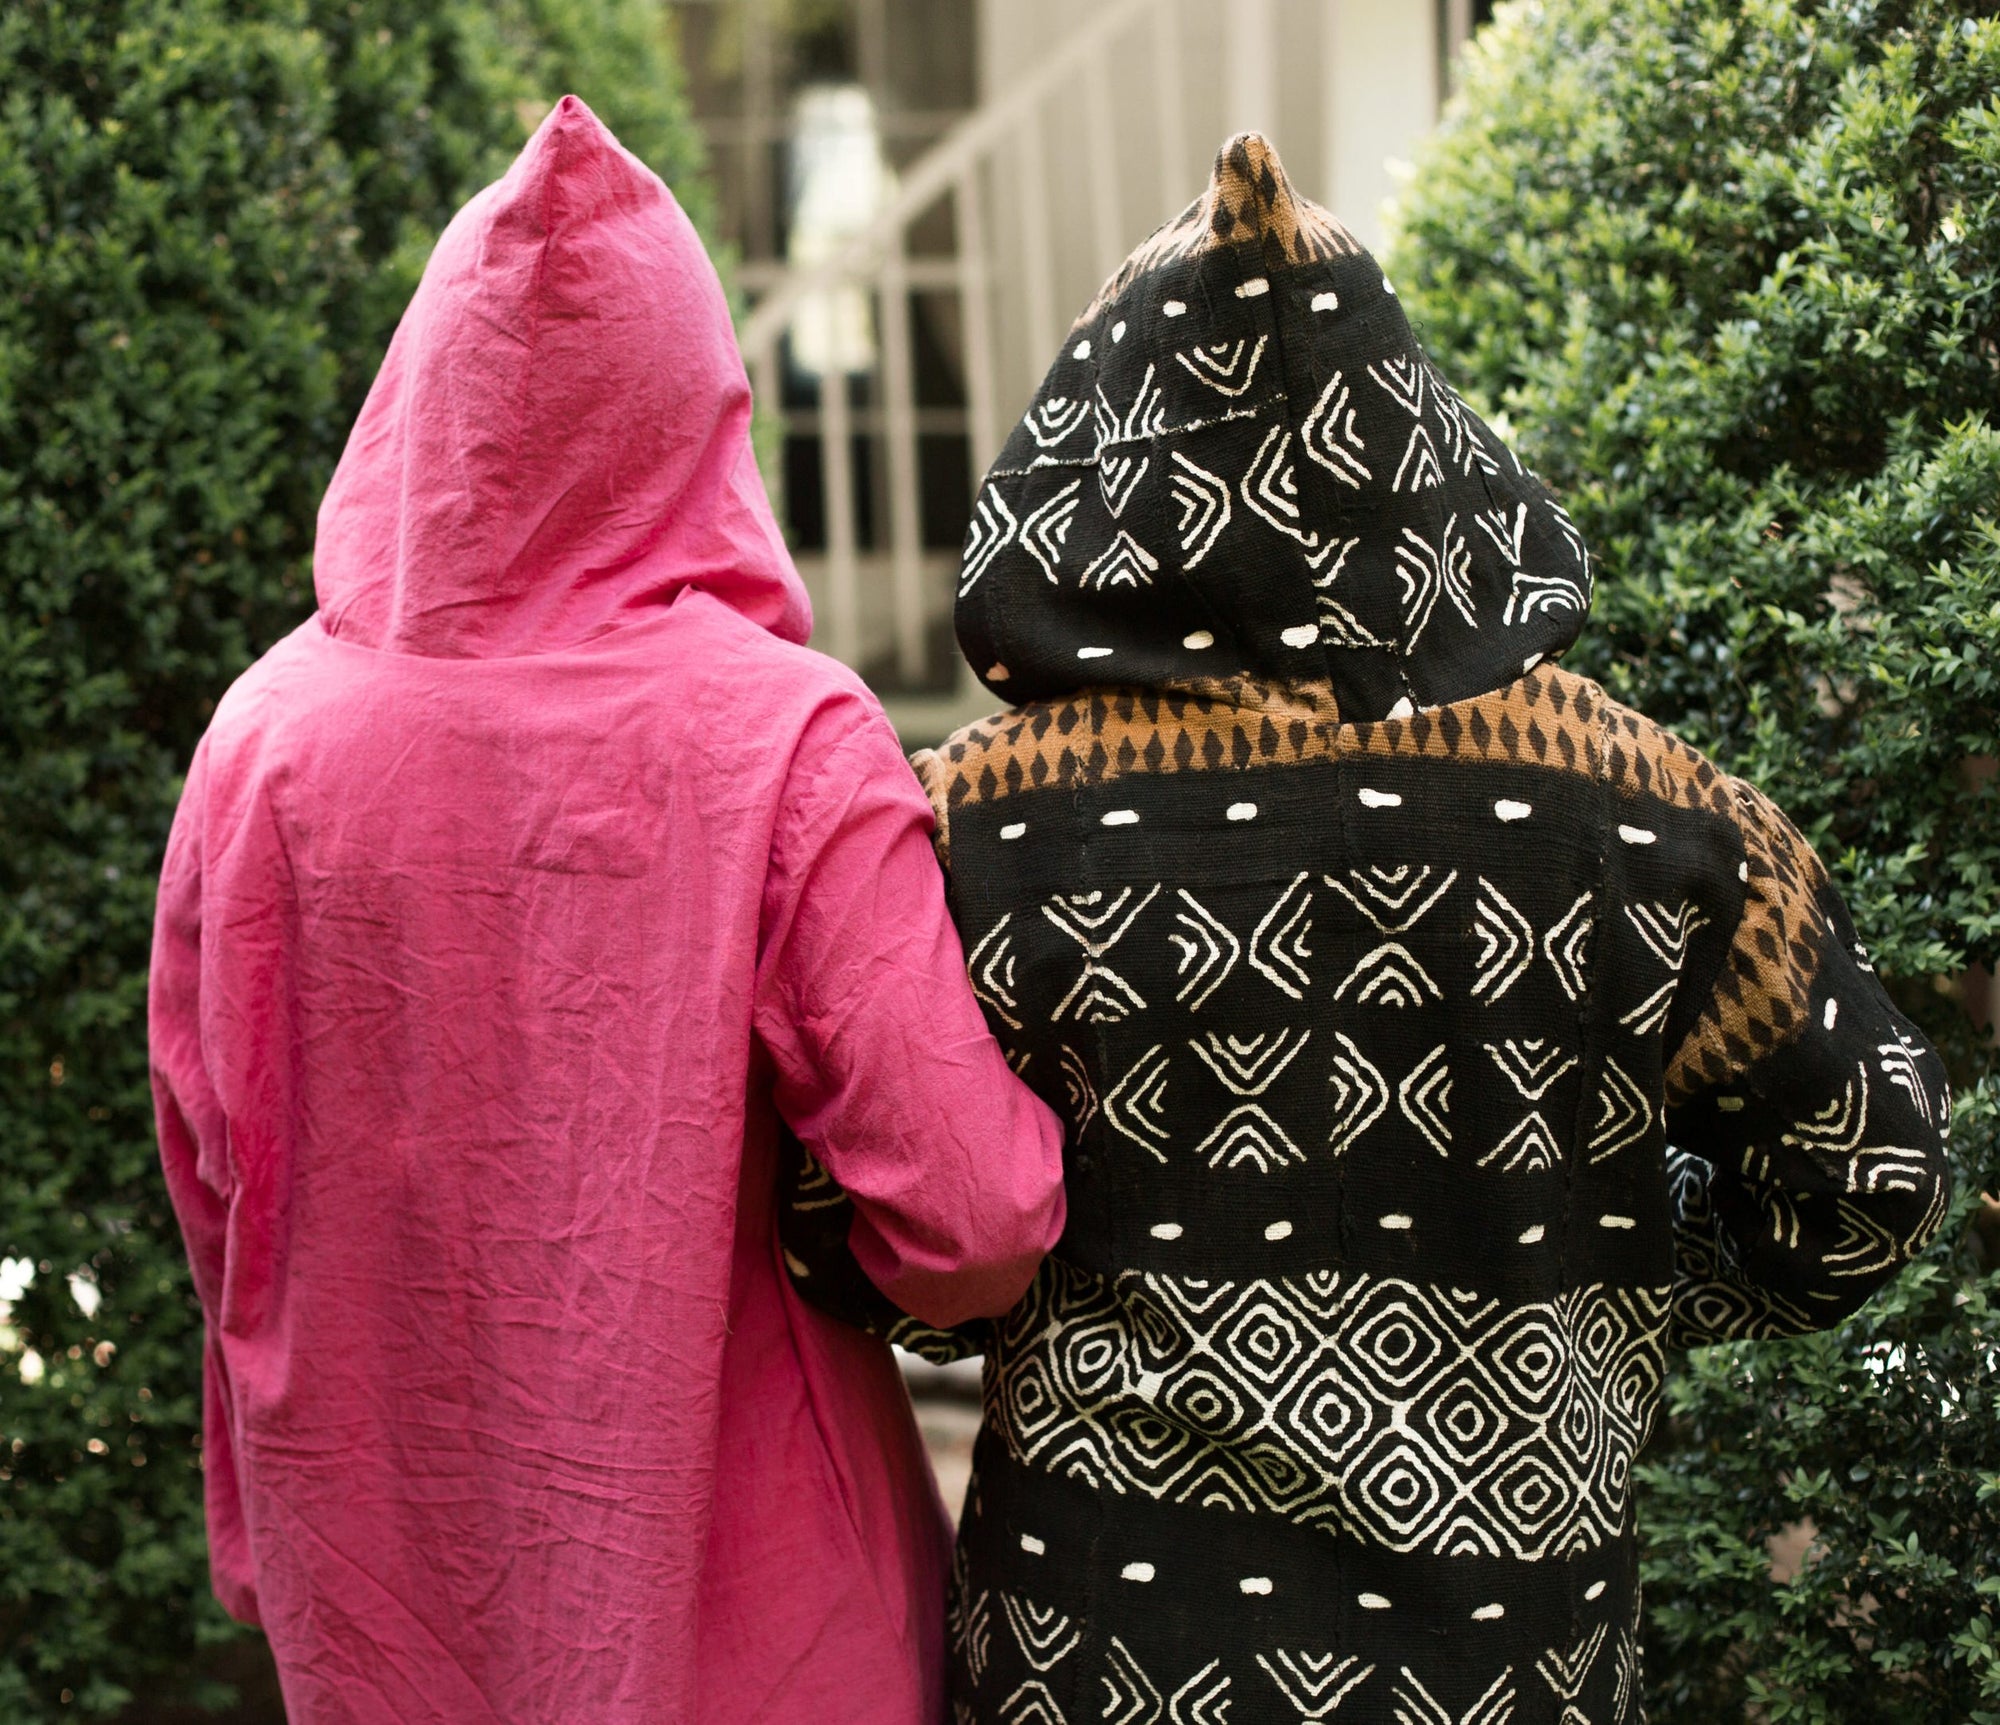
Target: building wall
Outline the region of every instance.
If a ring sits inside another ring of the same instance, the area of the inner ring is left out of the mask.
[[[1153,23],[1145,20],[1119,37],[1104,79],[1109,125],[1092,112],[1093,90],[1083,78],[1054,93],[1042,110],[1060,314],[1065,325],[1127,249],[1200,192],[1217,144],[1237,129],[1258,129],[1273,140],[1300,190],[1332,209],[1373,249],[1384,240],[1383,207],[1396,190],[1396,164],[1408,160],[1437,117],[1442,75],[1441,35],[1454,31],[1454,8],[1410,0],[1159,0],[1178,34],[1179,91],[1163,90],[1163,65]],[[978,66],[982,101],[1003,97],[1091,14],[1105,10],[1103,0],[981,0]],[[1000,246],[996,300],[1003,333],[1002,389],[1024,400],[1061,333],[1028,331],[1019,283],[1020,248],[1006,243],[1023,216],[1017,163],[998,163],[992,194]],[[1107,174],[1115,182],[1119,241],[1114,252],[1100,237],[1090,178],[1107,172],[1091,143],[1106,134],[1113,142]]]

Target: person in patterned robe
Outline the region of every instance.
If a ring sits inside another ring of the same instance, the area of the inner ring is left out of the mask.
[[[1066,1117],[1067,1232],[1019,1306],[989,1327],[940,1337],[888,1308],[847,1257],[841,1192],[802,1156],[786,1222],[793,1273],[809,1298],[925,1351],[983,1351],[985,1409],[948,1606],[959,1725],[1624,1724],[1642,1716],[1632,1466],[1656,1421],[1668,1347],[1830,1327],[1910,1261],[1945,1212],[1948,1099],[1941,1062],[1885,995],[1818,858],[1768,799],[1555,661],[1581,628],[1592,589],[1588,550],[1559,504],[1455,394],[1419,347],[1379,265],[1331,216],[1296,197],[1269,145],[1247,135],[1224,146],[1205,196],[1141,247],[1082,315],[979,495],[956,603],[960,644],[1007,709],[918,756],[975,988],[1015,1070]]]

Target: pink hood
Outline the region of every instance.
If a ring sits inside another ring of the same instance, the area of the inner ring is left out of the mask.
[[[323,629],[351,644],[436,657],[501,657],[571,646],[656,612],[697,586],[784,640],[804,643],[812,629],[809,603],[773,518],[750,445],[751,396],[719,280],[691,223],[663,182],[626,150],[573,94],[561,100],[508,173],[466,205],[442,235],[355,427],[320,511],[314,575]]]

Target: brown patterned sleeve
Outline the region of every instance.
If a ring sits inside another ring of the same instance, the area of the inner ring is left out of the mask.
[[[921,749],[910,755],[910,763],[931,804],[936,820],[936,828],[933,843],[940,865],[948,874],[950,867],[950,839],[948,790],[951,774],[950,766],[934,749]]]
[[[1825,1329],[1848,1315],[1922,1249],[1941,1222],[1950,1189],[1945,1151],[1950,1104],[1943,1064],[1882,988],[1822,864],[1784,815],[1754,788],[1736,781],[1734,818],[1743,844],[1744,909],[1698,1016],[1667,1069],[1669,1168],[1676,1222],[1675,1338],[1684,1345]]]

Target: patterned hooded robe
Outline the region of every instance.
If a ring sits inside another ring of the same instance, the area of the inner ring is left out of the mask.
[[[1589,554],[1562,507],[1438,375],[1375,260],[1329,215],[1297,197],[1263,139],[1225,145],[1205,196],[1142,245],[1082,316],[979,495],[957,597],[958,639],[989,687],[1016,705],[920,757],[975,987],[1015,1069],[1067,1117],[1068,1230],[1023,1303],[985,1334],[985,1411],[949,1604],[957,1719],[1014,1725],[1398,1721],[1398,1725],[1612,1725],[1639,1718],[1639,1616],[1630,1470],[1656,1419],[1667,1346],[1831,1326],[1921,1249],[1945,1210],[1947,1095],[1941,1063],[1881,988],[1817,857],[1770,801],[1552,660],[1577,637],[1591,592]],[[921,1344],[842,1259],[840,1194],[809,1165],[788,1224],[802,1289]]]

